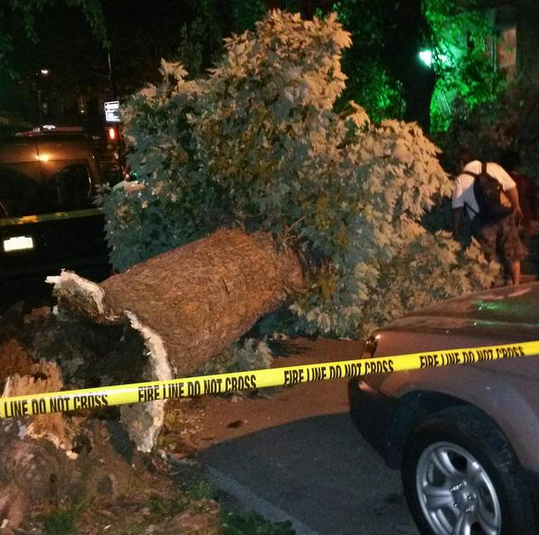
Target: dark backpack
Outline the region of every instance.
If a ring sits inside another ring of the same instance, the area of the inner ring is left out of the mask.
[[[476,200],[479,207],[479,214],[476,214],[482,219],[492,221],[500,220],[508,215],[512,212],[512,206],[499,181],[487,172],[487,163],[483,161],[481,171],[477,174],[465,171],[464,173],[474,177],[473,189]]]

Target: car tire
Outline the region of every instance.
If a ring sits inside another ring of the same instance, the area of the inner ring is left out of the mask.
[[[404,448],[401,473],[405,496],[413,517],[422,535],[532,535],[537,533],[531,497],[518,460],[507,438],[490,418],[474,407],[465,406],[448,409],[434,415],[414,428]]]

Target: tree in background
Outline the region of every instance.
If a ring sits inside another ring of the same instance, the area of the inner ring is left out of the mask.
[[[206,70],[211,67],[224,53],[223,39],[235,33],[241,33],[246,30],[254,28],[254,24],[265,14],[267,8],[265,0],[186,0],[192,13],[191,20],[183,25],[181,32],[181,39],[175,59],[181,62],[188,71],[191,77],[203,76]]]
[[[104,20],[101,0],[5,0],[0,6],[0,71],[7,71],[14,76],[18,71],[18,66],[14,61],[13,54],[21,40],[29,40],[35,43],[39,40],[37,28],[42,18],[47,16],[50,9],[56,5],[61,3],[80,10],[98,40],[107,43],[107,35]]]
[[[539,79],[533,78],[528,80],[522,80],[508,87],[507,91],[496,100],[478,104],[471,110],[466,106],[455,109],[451,126],[441,140],[445,152],[449,155],[458,154],[461,149],[465,147],[480,159],[497,159],[505,151],[516,151],[522,157],[522,172],[539,182],[539,129],[537,123],[539,116]]]
[[[491,53],[491,47],[497,38],[486,13],[478,0],[423,0],[424,13],[430,29],[430,39],[426,40],[423,52],[425,61],[429,62],[438,77],[431,104],[432,130],[436,132],[446,131],[454,121],[461,120],[466,113],[471,111],[478,105],[494,102],[501,97],[506,86],[503,76],[497,71]]]
[[[120,0],[102,4],[101,0],[31,1],[8,0],[0,10],[0,70],[8,68],[35,86],[35,74],[45,63],[58,74],[47,81],[55,95],[88,89],[95,93],[107,91],[110,97],[131,94],[146,80],[157,84],[161,57],[182,62],[192,77],[202,76],[222,54],[223,38],[250,29],[268,8],[280,7],[292,12],[300,11],[305,19],[333,9],[339,13],[339,19],[352,34],[354,44],[345,54],[343,68],[350,79],[341,103],[354,99],[365,107],[374,122],[387,118],[415,119],[425,129],[434,131],[447,130],[451,121],[454,103],[472,108],[480,102],[491,101],[498,95],[499,80],[485,52],[486,38],[492,36],[483,11],[478,8],[478,0],[411,0],[404,2],[389,0],[341,0],[333,4],[328,0],[163,0],[154,5],[144,0]],[[112,82],[109,78],[107,52],[112,57]],[[427,55],[430,66],[420,59],[420,51]],[[13,88],[12,94],[21,94],[20,89]]]
[[[480,9],[479,0],[413,0],[405,2],[358,0],[342,0],[334,4],[340,20],[353,36],[354,46],[345,53],[344,70],[350,79],[344,98],[353,98],[363,105],[374,120],[392,117],[399,117],[417,121],[427,130],[445,130],[450,126],[454,103],[462,103],[470,109],[480,103],[494,100],[499,95],[502,84],[486,48],[494,37],[484,10]]]
[[[309,290],[292,305],[296,328],[304,332],[356,336],[409,310],[443,298],[491,285],[493,272],[475,246],[463,253],[447,232],[430,233],[421,225],[422,216],[450,191],[450,182],[437,160],[438,149],[426,139],[418,126],[393,120],[374,125],[361,107],[351,102],[341,114],[332,110],[346,86],[340,63],[342,51],[350,45],[350,36],[333,17],[304,21],[297,15],[274,12],[257,24],[256,33],[248,32],[225,41],[226,56],[205,79],[189,81],[182,65],[162,62],[163,81],[139,91],[125,108],[126,136],[131,149],[130,163],[140,177],[134,191],[112,190],[102,196],[113,263],[120,271],[164,251],[194,241],[224,227],[264,233],[280,247],[288,247],[302,259]]]
[[[346,28],[352,32],[354,45],[345,55],[344,68],[351,80],[345,98],[353,98],[366,107],[373,118],[378,119],[394,117],[417,121],[424,129],[429,130],[430,118],[430,100],[435,82],[435,74],[417,57],[428,30],[428,26],[422,12],[422,0],[412,0],[405,2],[396,2],[389,0],[374,2],[367,0],[344,0],[336,4],[340,19]]]
[[[0,6],[0,112],[4,117],[8,117],[6,133],[10,133],[12,129],[29,127],[28,120],[38,116],[38,105],[36,95],[44,89],[51,94],[67,90],[67,95],[87,83],[95,84],[94,77],[106,76],[106,55],[102,49],[109,44],[101,0],[6,0]],[[52,61],[66,68],[55,69],[55,77],[53,82],[40,76],[41,68],[51,68]],[[54,47],[62,42],[63,35],[71,36],[68,44],[59,50]],[[57,17],[63,8],[66,17]],[[100,60],[104,65],[96,65]],[[80,57],[76,51],[81,51]]]
[[[28,119],[36,115],[36,95],[40,87],[54,105],[51,109],[54,120],[80,119],[75,103],[79,95],[91,97],[88,105],[97,104],[97,98],[107,100],[131,94],[147,82],[158,82],[161,57],[166,57],[182,61],[189,69],[192,76],[201,76],[223,53],[223,37],[252,28],[255,22],[264,14],[266,7],[262,0],[206,0],[198,2],[191,0],[162,0],[155,4],[146,0],[82,1],[19,2],[15,0],[0,7],[0,26],[5,44],[0,43],[0,76],[5,77],[5,84],[0,84],[0,107],[16,110]],[[44,79],[39,73],[42,67],[47,67],[51,74]],[[63,104],[71,102],[72,110]]]

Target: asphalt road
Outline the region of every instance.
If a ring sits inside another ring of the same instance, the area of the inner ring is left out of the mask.
[[[290,519],[295,526],[298,535],[418,535],[407,509],[402,494],[399,473],[388,469],[358,433],[347,412],[347,382],[335,381],[304,385],[280,391],[267,400],[246,400],[235,403],[219,400],[208,400],[205,408],[201,442],[207,445],[199,457],[216,483],[248,506],[275,520]],[[323,340],[318,342],[301,341],[302,356],[284,360],[280,365],[352,357],[355,347],[344,342]]]
[[[300,535],[417,535],[404,503],[398,473],[390,472],[363,441],[357,437],[347,414],[317,417],[262,431],[221,444],[207,451],[202,457],[216,483],[234,494],[248,505],[278,520],[291,519]]]

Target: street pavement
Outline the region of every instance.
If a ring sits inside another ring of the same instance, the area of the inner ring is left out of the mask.
[[[244,400],[236,403],[216,398],[209,400],[204,412],[203,430],[200,436],[200,458],[214,482],[246,505],[274,520],[292,520],[298,535],[417,535],[417,531],[408,513],[401,490],[399,473],[386,468],[378,456],[360,436],[349,418],[347,407],[346,381],[332,381],[297,386],[279,391],[268,399]],[[296,354],[289,358],[279,360],[278,365],[291,365],[310,362],[351,358],[357,354],[357,346],[348,342],[323,340],[316,342],[304,341],[296,342]]]

